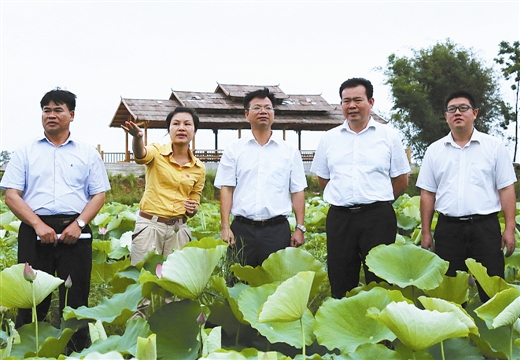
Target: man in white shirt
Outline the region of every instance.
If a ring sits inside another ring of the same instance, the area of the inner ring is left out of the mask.
[[[93,146],[79,141],[70,132],[70,123],[74,120],[76,100],[76,96],[71,92],[57,88],[46,93],[41,100],[43,133],[40,137],[14,152],[1,181],[0,187],[6,190],[6,203],[15,215],[22,221],[18,235],[18,263],[27,262],[33,267],[65,280],[70,275],[73,285],[68,292],[68,307],[88,306],[88,301],[92,263],[92,233],[88,224],[96,215],[104,203],[106,191],[111,190],[104,164],[99,154]],[[84,327],[73,336],[68,350],[79,351],[89,345],[88,328]],[[43,321],[50,307],[51,294],[37,306],[38,321]],[[18,309],[17,326],[31,322],[31,309]],[[61,285],[59,291],[59,308],[61,313],[65,304],[65,286]]]
[[[346,119],[343,124],[326,132],[319,144],[310,170],[318,176],[320,186],[324,191],[323,198],[331,205],[326,220],[328,273],[333,298],[343,298],[347,292],[359,285],[359,277],[360,267],[369,251],[377,245],[394,243],[397,231],[396,217],[391,203],[403,193],[408,183],[409,163],[399,135],[395,130],[372,119],[370,115],[370,111],[374,103],[372,83],[362,78],[352,78],[342,84],[339,91],[343,113]],[[381,280],[364,265],[366,283]]]
[[[267,88],[248,93],[244,99],[245,115],[251,125],[251,135],[243,137],[226,148],[219,164],[214,185],[222,190],[220,194],[222,239],[228,243],[243,265],[258,266],[272,253],[289,246],[297,247],[304,243],[304,219],[305,207],[304,190],[307,185],[303,164],[299,151],[285,142],[273,136],[271,128],[274,121],[275,96]],[[294,210],[297,225],[293,235],[286,217],[292,213],[291,205]],[[230,226],[230,213],[235,217]]]
[[[468,271],[464,261],[468,258],[473,258],[487,268],[488,275],[504,277],[504,247],[509,257],[515,250],[515,228],[516,198],[513,184],[517,180],[506,148],[498,139],[478,131],[473,126],[478,113],[473,95],[465,91],[458,91],[449,95],[445,102],[446,107],[445,118],[451,130],[447,136],[433,143],[426,151],[418,178],[417,185],[421,190],[422,247],[434,251],[442,258],[451,263],[446,275],[455,276],[457,270]],[[433,239],[431,232],[431,224],[434,211],[438,212],[439,216]],[[503,209],[506,225],[502,235],[497,213]],[[482,302],[490,298],[479,288],[479,294]]]

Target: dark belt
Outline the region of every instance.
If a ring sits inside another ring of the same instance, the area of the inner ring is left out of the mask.
[[[388,201],[378,201],[373,203],[367,204],[359,204],[346,207],[345,206],[341,206],[331,205],[330,207],[334,209],[339,211],[346,212],[354,213],[359,212],[370,209],[389,205],[391,203]]]
[[[466,216],[456,217],[447,216],[441,213],[439,213],[439,219],[442,219],[448,222],[463,223],[471,223],[485,220],[494,217],[496,217],[497,213],[496,212],[491,214],[483,215],[475,214]]]
[[[152,215],[147,213],[140,210],[138,215],[148,220],[152,220],[154,216],[157,218],[157,222],[163,223],[167,225],[172,225],[179,221],[180,219],[180,225],[184,223],[186,219],[184,216],[167,218],[159,216]]]
[[[64,226],[69,224],[73,222],[79,215],[80,214],[70,215],[58,214],[56,215],[41,215],[39,216],[42,221],[46,224],[49,225],[53,225]]]
[[[234,219],[239,222],[245,224],[255,227],[273,226],[274,225],[280,224],[287,221],[287,217],[282,215],[268,219],[264,220],[253,220],[240,216],[235,216]]]

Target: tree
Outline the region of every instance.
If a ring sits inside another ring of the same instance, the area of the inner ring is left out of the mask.
[[[412,149],[416,159],[421,160],[428,145],[444,136],[450,131],[443,115],[445,111],[444,98],[453,91],[462,90],[469,91],[474,97],[479,109],[479,114],[475,122],[475,127],[481,132],[501,134],[500,128],[506,129],[509,119],[503,114],[507,112],[507,106],[501,99],[498,83],[498,77],[492,68],[486,68],[475,53],[453,43],[448,38],[445,43],[439,42],[428,48],[417,50],[411,50],[413,55],[409,58],[391,54],[388,58],[387,68],[384,73],[386,77],[386,84],[390,85],[394,104],[391,118],[394,125],[402,131],[405,138]]]
[[[516,158],[518,141],[518,105],[519,99],[520,77],[520,41],[515,41],[511,46],[508,42],[502,41],[499,45],[500,49],[498,53],[499,57],[494,59],[496,63],[503,65],[502,72],[506,80],[510,80],[513,76],[514,83],[511,85],[511,89],[515,92],[515,97],[514,114],[510,114],[510,121],[515,122],[515,134],[514,141],[515,143],[513,161],[516,162]]]
[[[2,166],[2,165],[10,160],[10,152],[8,151],[2,150],[4,151],[0,151],[0,166]]]

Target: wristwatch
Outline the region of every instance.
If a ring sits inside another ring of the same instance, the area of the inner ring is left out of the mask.
[[[84,221],[82,219],[78,218],[75,219],[75,220],[82,231],[84,229],[86,225]]]
[[[303,232],[301,233],[305,233],[306,231],[306,227],[302,224],[296,224],[296,226],[295,227],[300,230]]]

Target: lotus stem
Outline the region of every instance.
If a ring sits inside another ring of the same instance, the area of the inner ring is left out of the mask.
[[[300,320],[302,335],[302,358],[305,360],[306,356],[306,350],[305,335],[303,319],[303,317],[301,317]]]
[[[236,333],[235,346],[238,346],[239,337],[241,325],[239,322],[238,326],[237,333]]]
[[[35,325],[35,331],[36,351],[36,357],[40,356],[39,355],[39,350],[38,325],[38,321],[36,307],[34,283],[31,280],[32,298],[33,296],[32,307],[32,318]]]
[[[442,340],[440,344],[441,348],[441,351],[442,359],[445,360],[444,345]]]
[[[510,329],[510,357],[508,358],[513,359],[513,327],[511,324]]]

